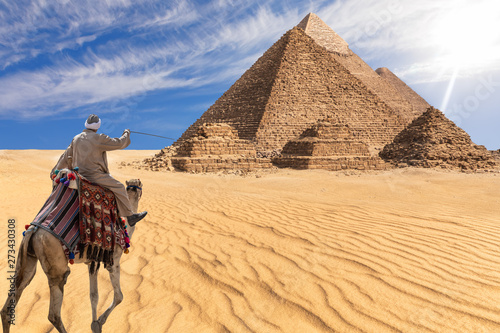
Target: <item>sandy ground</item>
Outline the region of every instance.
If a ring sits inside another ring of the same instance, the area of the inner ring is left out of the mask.
[[[154,151],[121,151],[108,154],[113,175],[121,181],[139,177],[145,185],[139,208],[150,211],[148,217],[139,224],[133,237],[131,252],[122,259],[122,287],[125,299],[111,315],[104,327],[105,332],[392,332],[500,332],[500,174],[469,174],[413,169],[396,170],[378,173],[346,175],[342,173],[285,170],[256,177],[205,175],[145,171],[119,165],[121,161],[131,161],[154,155]],[[55,163],[60,151],[0,151],[0,267],[1,295],[7,294],[7,219],[16,219],[19,246],[25,225],[32,220],[50,193],[49,171]],[[37,274],[26,290],[17,308],[14,332],[55,332],[48,320],[49,291],[46,278],[39,265]],[[73,265],[66,285],[62,313],[68,332],[89,332],[91,320],[88,280],[86,265]],[[106,270],[99,271],[100,302],[99,313],[103,312],[111,302],[113,296]]]

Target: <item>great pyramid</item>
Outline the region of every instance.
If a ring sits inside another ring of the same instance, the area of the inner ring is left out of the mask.
[[[320,45],[324,47],[332,56],[337,61],[341,64],[353,75],[365,84],[369,90],[375,94],[390,107],[401,115],[404,120],[408,123],[423,113],[430,105],[392,73],[392,76],[386,75],[385,70],[382,69],[375,71],[358,56],[350,50],[347,43],[315,14],[310,12],[297,26],[301,28]],[[400,89],[402,83],[406,88]]]
[[[204,123],[227,123],[236,129],[240,138],[252,141],[256,146],[257,152],[267,152],[280,149],[290,140],[295,138],[319,120],[335,115],[351,128],[353,137],[368,144],[371,149],[380,149],[394,138],[408,122],[401,111],[392,108],[340,63],[340,58],[317,43],[298,26],[289,31],[264,53],[262,57],[233,84],[194,124],[189,127],[176,143],[177,145],[195,135],[197,129]],[[339,44],[339,51],[346,50],[345,45]],[[377,79],[384,81],[372,70]],[[393,87],[394,94],[398,94]]]
[[[457,126],[440,111],[431,106],[426,112],[412,122],[409,126],[396,136],[392,143],[386,145],[380,153],[382,158],[395,164],[425,167],[456,168],[464,170],[489,169],[497,166],[495,159],[491,152],[487,150],[484,146],[474,144],[467,133],[462,129]]]

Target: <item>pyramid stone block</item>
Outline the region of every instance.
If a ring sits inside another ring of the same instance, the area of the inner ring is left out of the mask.
[[[284,147],[281,156],[273,159],[273,163],[280,167],[288,167],[298,169],[310,169],[343,170],[347,169],[370,170],[382,170],[387,168],[387,165],[379,158],[371,156],[367,144],[356,140],[353,136],[348,125],[338,123],[330,118],[319,122],[310,128],[303,132],[301,136],[288,142]]]
[[[211,123],[204,124],[198,128],[197,135],[183,142],[178,148],[176,153],[171,159],[173,166],[179,170],[191,172],[215,172],[223,170],[251,170],[269,168],[273,167],[269,159],[257,158],[255,148],[253,144],[247,140],[239,139],[237,131],[229,125],[222,123]]]

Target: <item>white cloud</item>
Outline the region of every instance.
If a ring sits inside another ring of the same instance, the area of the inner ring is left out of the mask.
[[[175,7],[163,11],[151,13],[140,18],[145,20],[142,22],[135,22],[132,26],[133,29],[142,28],[160,27],[166,25],[170,25],[183,26],[190,23],[194,22],[198,19],[200,14],[197,11],[194,5],[187,1],[177,1]]]
[[[163,2],[153,1],[143,1],[138,4],[127,1],[55,1],[47,2],[39,0],[30,2],[28,6],[23,6],[21,2],[4,2],[5,9],[0,11],[0,44],[5,46],[11,52],[5,52],[0,60],[2,62],[11,65],[23,60],[30,59],[42,53],[50,54],[67,48],[71,49],[93,40],[107,33],[117,30],[130,31],[147,28],[151,30],[158,29],[162,26],[169,24],[180,27],[187,23],[195,21],[197,17],[188,0],[182,0],[171,2],[171,6],[165,6]]]
[[[235,81],[269,47],[286,31],[298,23],[310,11],[315,12],[348,42],[352,48],[370,57],[387,59],[399,55],[419,55],[419,61],[412,61],[411,65],[401,64],[394,71],[409,83],[449,79],[449,73],[435,71],[446,65],[435,51],[439,45],[430,36],[435,25],[446,11],[456,5],[451,0],[394,1],[356,0],[293,2],[262,1],[262,3],[237,0],[219,0],[200,5],[188,0],[165,2],[150,0],[139,2],[114,0],[85,2],[71,1],[59,1],[47,2],[38,0],[25,7],[19,2],[1,2],[6,9],[0,12],[0,61],[4,70],[22,61],[30,62],[33,57],[43,56],[48,59],[46,64],[31,70],[23,69],[2,75],[0,70],[0,115],[5,117],[15,111],[22,117],[35,117],[64,113],[76,108],[123,99],[160,89],[198,86]],[[77,55],[71,57],[67,51],[72,49]]]
[[[192,36],[186,40],[174,38],[168,39],[166,44],[151,43],[144,45],[133,45],[125,39],[117,39],[85,51],[79,61],[69,57],[58,56],[51,66],[31,72],[24,71],[0,78],[0,86],[5,88],[0,90],[0,114],[5,116],[15,110],[19,110],[18,115],[22,117],[37,117],[65,112],[73,108],[132,96],[154,90],[186,86],[197,86],[229,80],[233,80],[251,65],[266,48],[262,48],[263,39],[270,43],[282,33],[286,18],[278,17],[266,8],[259,8],[256,15],[231,23],[223,22],[217,30],[205,31],[204,26],[188,33]],[[95,40],[96,34],[76,37],[74,43],[81,44]],[[56,48],[69,48],[72,42],[67,41]],[[233,50],[226,56],[221,58],[222,50]],[[249,54],[254,48],[262,50]],[[176,75],[182,71],[189,74]],[[210,52],[216,53],[210,56]]]

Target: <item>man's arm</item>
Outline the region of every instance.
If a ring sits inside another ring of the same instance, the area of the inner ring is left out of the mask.
[[[115,150],[119,149],[123,149],[130,145],[130,130],[126,129],[123,133],[121,137],[117,138],[112,138],[104,134],[100,134],[99,137],[99,145],[102,150],[107,151]]]
[[[51,179],[55,171],[55,170],[59,170],[65,168],[67,168],[72,169],[72,165],[73,147],[73,142],[71,142],[71,143],[68,147],[63,153],[60,157],[58,161],[52,170],[51,170],[50,175]]]

